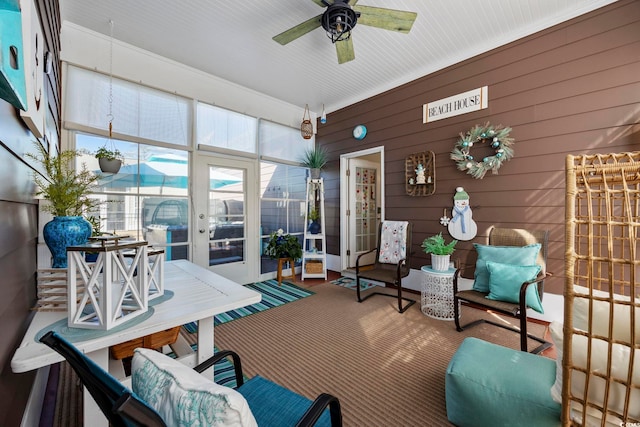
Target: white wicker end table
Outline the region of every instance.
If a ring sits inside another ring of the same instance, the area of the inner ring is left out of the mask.
[[[422,289],[421,296],[421,310],[426,315],[439,320],[453,321],[455,317],[454,310],[453,285],[453,277],[456,270],[452,267],[446,271],[438,271],[434,270],[429,266],[423,266],[421,269],[423,273]]]

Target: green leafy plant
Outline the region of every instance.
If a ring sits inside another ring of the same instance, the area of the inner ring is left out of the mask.
[[[52,156],[39,142],[35,141],[36,153],[29,153],[25,155],[41,164],[45,176],[34,171],[34,180],[38,188],[37,195],[51,202],[43,206],[43,210],[57,216],[81,216],[83,212],[99,205],[101,200],[90,197],[101,176],[93,174],[84,163],[79,171],[75,169],[75,159],[81,152],[74,150],[63,150],[56,156]]]
[[[308,215],[308,219],[312,221],[317,221],[320,217],[318,210],[314,208],[312,208],[309,213]]]
[[[448,255],[452,254],[455,250],[455,245],[457,244],[457,240],[453,239],[450,243],[446,244],[441,232],[439,234],[426,238],[422,243],[421,247],[423,248],[425,253],[430,253],[436,255]]]
[[[84,218],[91,224],[92,228],[92,232],[91,237],[94,237],[99,236],[102,234],[101,229],[101,218],[93,215],[89,215]]]
[[[327,154],[325,150],[320,146],[316,146],[306,150],[302,156],[300,160],[303,165],[309,168],[316,169],[320,169],[326,165],[327,161]]]
[[[272,259],[285,258],[292,258],[295,260],[302,258],[302,247],[297,237],[289,234],[285,234],[283,230],[281,228],[275,232],[271,233],[267,246],[264,253]]]
[[[106,146],[102,146],[96,151],[95,156],[97,159],[116,160],[120,160],[124,163],[124,155],[117,149],[110,150]]]

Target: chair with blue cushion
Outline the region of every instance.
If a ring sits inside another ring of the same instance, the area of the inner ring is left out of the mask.
[[[535,336],[527,332],[527,307],[543,313],[542,300],[544,289],[544,280],[548,275],[546,268],[548,248],[548,230],[530,230],[494,227],[490,230],[488,245],[473,244],[479,256],[474,274],[473,288],[469,290],[459,290],[459,279],[462,275],[462,269],[456,270],[453,281],[455,321],[456,327],[459,332],[482,323],[488,323],[520,334],[520,350],[528,351],[527,337],[541,344],[530,352],[538,353],[550,347],[551,343],[540,337]],[[519,319],[519,328],[482,318],[464,325],[460,324],[460,305],[462,301],[474,307],[496,312]]]
[[[148,349],[137,349],[132,362],[132,392],[55,332],[48,332],[39,340],[65,357],[113,427],[127,426],[205,425],[272,426],[342,426],[342,418],[339,400],[335,397],[324,393],[312,401],[260,376],[256,376],[245,382],[239,356],[231,351],[221,351],[208,360],[192,369],[161,353]],[[200,374],[224,358],[232,357],[237,385],[236,389],[219,385]]]

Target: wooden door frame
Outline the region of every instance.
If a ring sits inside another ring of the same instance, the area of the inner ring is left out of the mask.
[[[380,219],[382,222],[385,218],[385,175],[384,146],[379,146],[354,152],[343,154],[340,157],[340,228],[341,232],[349,229],[348,223],[347,210],[349,206],[347,170],[350,159],[356,158],[373,154],[380,154],[379,174],[380,194],[378,205],[380,209]],[[349,248],[349,243],[348,239],[340,239],[340,268],[343,271],[349,268],[346,255]]]

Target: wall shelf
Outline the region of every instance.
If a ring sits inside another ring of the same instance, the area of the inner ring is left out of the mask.
[[[406,158],[405,165],[405,183],[406,193],[411,196],[429,196],[435,193],[435,184],[436,180],[435,173],[435,155],[431,150],[410,155]],[[426,182],[418,184],[416,170],[419,164],[423,165],[425,172],[425,178]]]

